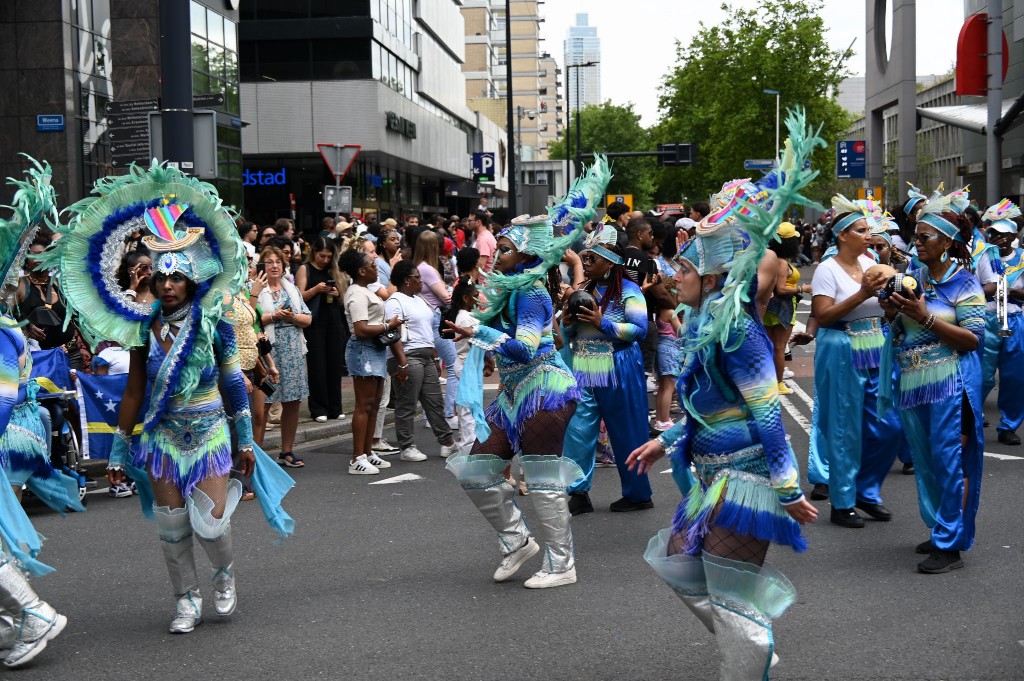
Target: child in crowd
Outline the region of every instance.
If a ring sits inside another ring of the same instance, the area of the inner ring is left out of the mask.
[[[468,329],[476,329],[480,321],[472,314],[479,302],[479,293],[471,275],[467,273],[460,276],[452,295],[452,303],[459,308],[454,321],[457,326]],[[476,426],[475,421],[469,409],[460,405],[456,405],[456,415],[458,419],[459,431],[459,437],[457,443],[458,453],[468,454],[476,438],[475,434]],[[470,348],[469,337],[456,341],[456,352],[457,358],[455,366],[456,377],[460,377]]]

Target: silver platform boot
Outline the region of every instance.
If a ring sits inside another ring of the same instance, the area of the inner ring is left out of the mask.
[[[453,473],[470,499],[496,532],[503,558],[493,577],[494,581],[501,582],[508,580],[519,570],[523,563],[539,551],[539,546],[532,537],[521,512],[515,502],[515,490],[504,477],[502,472],[509,462],[490,454],[452,456],[447,460],[446,468]]]
[[[10,560],[0,565],[0,606],[10,617],[15,630],[15,638],[4,660],[5,667],[13,668],[26,664],[39,655],[46,647],[48,643],[63,631],[67,624],[67,618],[56,612],[54,608],[39,598],[23,574]],[[7,560],[3,556],[0,560]]]
[[[243,493],[241,482],[233,478],[228,484],[225,508],[221,518],[213,517],[214,503],[210,497],[200,490],[196,488],[186,503],[189,513],[190,521],[198,542],[209,558],[213,571],[214,608],[218,617],[228,617],[234,613],[237,603],[233,565],[233,558],[230,519]]]
[[[0,660],[6,659],[17,638],[17,634],[13,618],[5,612],[0,612]]]
[[[573,540],[570,523],[571,517],[568,508],[568,487],[584,476],[579,466],[569,459],[558,456],[525,455],[520,457],[524,477],[529,480],[530,493],[540,530],[540,535],[545,543],[542,568],[524,583],[525,588],[538,589],[572,584],[577,581],[576,576]]]
[[[712,611],[713,626],[721,658],[720,677],[723,681],[767,681],[769,670],[778,660],[774,652],[774,640],[772,634],[772,620],[780,616],[795,599],[795,589],[786,577],[777,571],[748,563],[731,560],[703,553],[703,561]]]
[[[670,540],[672,536],[672,530],[668,527],[658,532],[649,542],[643,558],[667,584],[710,632],[715,633],[711,606],[702,558],[680,554],[668,555]]]
[[[202,603],[194,559],[193,536],[187,508],[171,509],[165,506],[154,506],[154,513],[163,552],[174,594],[177,599],[175,616],[169,627],[170,633],[178,634],[191,633],[202,620]]]

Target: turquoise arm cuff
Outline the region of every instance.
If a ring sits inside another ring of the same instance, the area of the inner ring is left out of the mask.
[[[130,452],[130,448],[131,440],[130,435],[119,427],[115,430],[113,442],[109,456],[107,470],[123,470],[128,463]]]

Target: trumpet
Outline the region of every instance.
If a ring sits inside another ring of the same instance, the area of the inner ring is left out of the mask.
[[[1014,334],[1008,325],[1008,287],[1005,274],[998,278],[996,285],[996,292],[995,296],[997,319],[1000,325],[997,335],[1003,338],[1009,337]]]

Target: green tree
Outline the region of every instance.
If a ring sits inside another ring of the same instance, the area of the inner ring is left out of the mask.
[[[614,105],[609,101],[599,105],[588,105],[580,110],[581,145],[584,163],[590,163],[593,152],[649,151],[653,149],[648,132],[640,123],[640,116],[634,111],[632,102],[624,106]],[[611,159],[613,177],[606,191],[610,194],[633,194],[635,207],[645,208],[651,205],[654,191],[655,158],[645,158]],[[565,130],[557,139],[549,145],[549,158],[554,159],[565,159]],[[576,117],[572,111],[572,156],[576,158]]]
[[[656,174],[656,197],[662,201],[678,201],[681,194],[692,200],[703,200],[730,179],[752,175],[742,167],[745,159],[774,158],[776,96],[762,92],[767,89],[781,92],[782,120],[781,138],[785,139],[785,109],[797,105],[804,107],[809,122],[822,125],[821,135],[830,145],[814,154],[811,165],[822,172],[807,194],[822,201],[835,176],[834,140],[844,138],[851,117],[834,101],[835,90],[847,74],[846,64],[853,50],[835,48],[825,42],[825,26],[820,16],[821,0],[765,0],[755,9],[737,9],[726,3],[721,6],[729,18],[713,27],[701,22],[691,40],[685,44],[677,41],[677,63],[664,78],[660,100],[662,118],[651,132],[654,142],[694,142],[698,148],[697,165],[687,168],[662,168]]]

